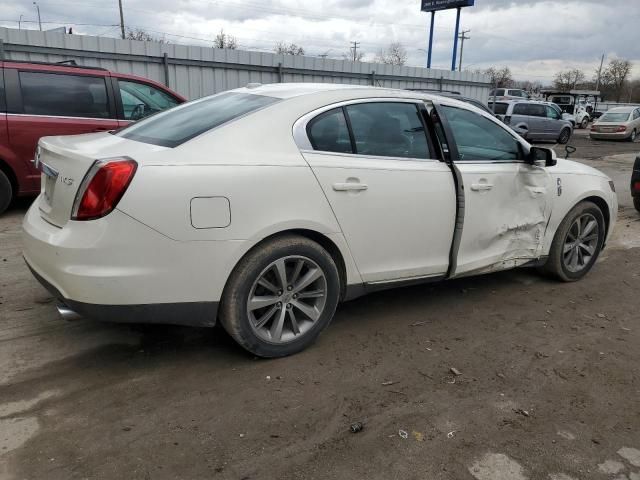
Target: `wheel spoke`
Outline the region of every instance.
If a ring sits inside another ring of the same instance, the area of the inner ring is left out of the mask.
[[[280,341],[282,337],[282,333],[285,319],[286,315],[286,309],[282,308],[279,313],[277,317],[274,321],[270,330],[272,340],[276,341]]]
[[[598,239],[598,233],[595,233],[593,234],[583,238],[583,243],[589,243],[594,241]]]
[[[262,308],[270,306],[278,302],[280,297],[274,296],[255,296],[250,299],[249,305],[249,310],[251,311]]]
[[[295,285],[297,281],[302,269],[304,265],[304,261],[302,259],[298,259],[296,263],[296,265],[290,281],[291,285]]]
[[[582,243],[578,246],[582,249],[587,252],[589,256],[592,256],[594,254],[595,250],[595,246],[590,245],[585,243]]]
[[[299,292],[311,284],[322,276],[322,272],[317,268],[312,268],[304,275],[294,287],[294,292]]]
[[[565,243],[563,250],[563,254],[565,254],[565,255],[569,252],[570,252],[573,247],[573,242],[569,243],[568,241],[567,243]]]
[[[296,316],[294,311],[292,307],[291,309],[288,310],[288,312],[291,324],[292,331],[295,335],[299,335],[300,331]]]
[[[577,256],[577,265],[579,266],[583,266],[585,263],[583,253],[579,246],[576,248]]]
[[[269,290],[273,293],[277,294],[278,292],[278,287],[277,287],[270,282],[269,282],[263,275],[258,282],[258,286],[259,285]]]
[[[260,328],[261,328],[273,317],[274,313],[278,310],[278,306],[277,305],[273,305],[270,309],[259,318],[255,323],[255,327],[259,329]]]
[[[587,223],[583,230],[582,235],[585,236],[589,235],[597,226],[597,222],[594,220],[589,220],[587,217]]]
[[[297,301],[293,301],[292,304],[294,307],[298,309],[312,321],[316,321],[319,317],[320,314],[316,308],[308,305],[304,303]]]
[[[571,268],[575,271],[577,270],[579,257],[578,252],[578,247],[574,248],[570,264]]]
[[[298,299],[311,298],[319,298],[323,296],[324,296],[325,292],[322,288],[318,290],[306,291],[299,294],[298,295]]]
[[[582,232],[582,219],[580,218],[578,218],[575,223],[574,225],[575,225],[577,230],[576,235],[576,237],[580,237],[580,236]]]
[[[275,262],[275,266],[276,274],[282,290],[285,290],[288,284],[287,281],[286,268],[285,263],[285,259],[283,258]]]

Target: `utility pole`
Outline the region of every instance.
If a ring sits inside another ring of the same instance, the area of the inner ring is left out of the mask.
[[[461,72],[462,70],[463,52],[464,46],[464,41],[471,38],[465,34],[468,33],[472,30],[463,30],[459,36],[459,38],[461,41],[460,51],[459,66],[458,70]]]
[[[354,41],[352,42],[353,46],[352,48],[353,52],[353,62],[356,62],[357,60],[357,50],[360,44],[360,42]]]
[[[601,60],[600,69],[599,67],[598,74],[596,87],[596,91],[598,91],[600,86],[601,79],[601,75],[604,61],[605,54],[603,54]]]
[[[36,7],[37,11],[39,27],[39,30],[42,31],[42,27],[40,11],[39,6],[35,1],[33,1],[33,5]]]
[[[21,27],[21,23],[23,15],[21,14],[19,18],[18,24],[18,28],[20,31]]]
[[[118,0],[119,6],[120,21],[121,35],[122,39],[125,39],[125,33],[124,18],[123,13],[122,0]]]

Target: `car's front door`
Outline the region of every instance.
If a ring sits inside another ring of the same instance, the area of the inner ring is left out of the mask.
[[[558,139],[563,128],[565,126],[563,122],[560,121],[562,118],[559,112],[558,112],[553,108],[547,105],[543,107],[545,107],[546,118],[545,121],[545,138],[549,140],[554,140]]]
[[[379,283],[397,280],[444,276],[448,271],[450,250],[455,227],[456,207],[456,192],[452,174],[448,166],[436,157],[426,135],[419,105],[410,101],[380,99],[355,102],[327,110],[314,116],[305,126],[309,145],[302,147],[303,155],[313,170],[336,216],[361,275],[366,283]]]
[[[444,119],[445,131],[449,137],[450,153],[462,179],[464,194],[464,221],[458,247],[454,276],[500,270],[524,264],[540,257],[542,242],[551,211],[551,204],[548,194],[550,187],[550,176],[544,167],[530,165],[524,162],[525,148],[510,132],[489,117],[458,107],[442,105],[437,108]]]

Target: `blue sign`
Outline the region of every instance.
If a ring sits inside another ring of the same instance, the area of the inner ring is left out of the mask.
[[[422,11],[429,12],[463,7],[474,6],[476,0],[422,0],[421,9]]]

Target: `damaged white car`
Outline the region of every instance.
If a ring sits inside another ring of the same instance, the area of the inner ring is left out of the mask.
[[[275,357],[295,353],[309,345],[330,322],[339,302],[384,288],[486,273],[522,266],[542,266],[566,282],[580,279],[591,269],[612,231],[618,206],[612,181],[599,171],[571,161],[557,160],[552,150],[530,146],[510,129],[486,112],[451,98],[410,91],[340,85],[280,84],[240,89],[197,100],[156,115],[115,132],[41,139],[36,160],[42,171],[42,192],[24,219],[24,257],[37,279],[59,299],[61,312],[107,321],[168,323],[213,326],[218,320],[238,343],[258,356]]]

